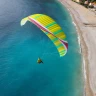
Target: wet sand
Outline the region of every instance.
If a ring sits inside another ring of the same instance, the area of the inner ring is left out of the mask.
[[[81,50],[83,58],[83,69],[85,86],[83,87],[85,87],[84,96],[96,96],[96,14],[90,10],[86,8],[85,7],[78,4],[70,0],[59,0],[69,11],[72,16],[78,30],[78,34],[80,38],[80,42]]]

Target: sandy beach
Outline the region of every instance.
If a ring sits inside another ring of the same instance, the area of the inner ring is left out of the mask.
[[[80,39],[81,51],[82,51],[83,61],[84,62],[83,65],[83,69],[85,86],[84,85],[85,89],[85,93],[84,96],[96,96],[96,50],[95,52],[96,48],[96,14],[90,10],[86,8],[85,7],[78,4],[70,0],[59,0],[69,11],[73,18],[73,19],[76,24],[78,31]]]

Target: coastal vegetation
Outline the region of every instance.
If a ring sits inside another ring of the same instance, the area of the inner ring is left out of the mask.
[[[96,11],[96,0],[71,0],[82,5],[86,7],[87,8],[95,8]]]
[[[85,1],[88,1],[88,3],[92,2],[90,3],[96,3],[96,0],[73,0],[71,1],[77,2],[81,4],[84,4]]]

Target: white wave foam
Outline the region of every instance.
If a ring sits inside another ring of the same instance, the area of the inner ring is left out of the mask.
[[[75,27],[76,25],[76,24],[73,20],[72,24],[73,23]]]
[[[83,65],[84,71],[84,75],[86,81],[87,76],[86,78],[86,72],[85,61],[84,56],[83,59],[83,63],[84,67]]]

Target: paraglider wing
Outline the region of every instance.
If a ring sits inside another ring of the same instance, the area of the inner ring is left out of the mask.
[[[28,17],[25,18],[21,20],[21,25],[20,23],[21,26],[26,25],[24,24],[28,21]]]
[[[68,43],[66,39],[66,35],[64,33],[62,29],[53,19],[46,15],[42,14],[33,14],[35,15],[31,15],[21,20],[21,27],[23,25],[28,21],[32,22],[34,24],[44,32],[51,40],[55,45],[56,46],[58,51],[60,55],[60,57],[64,56],[67,52],[68,47]]]
[[[51,34],[47,32],[44,32],[51,40],[53,42],[57,49],[60,55],[60,57],[64,56],[65,55],[67,51],[65,50],[67,50],[65,44],[64,46],[63,42],[58,39],[58,38]]]

